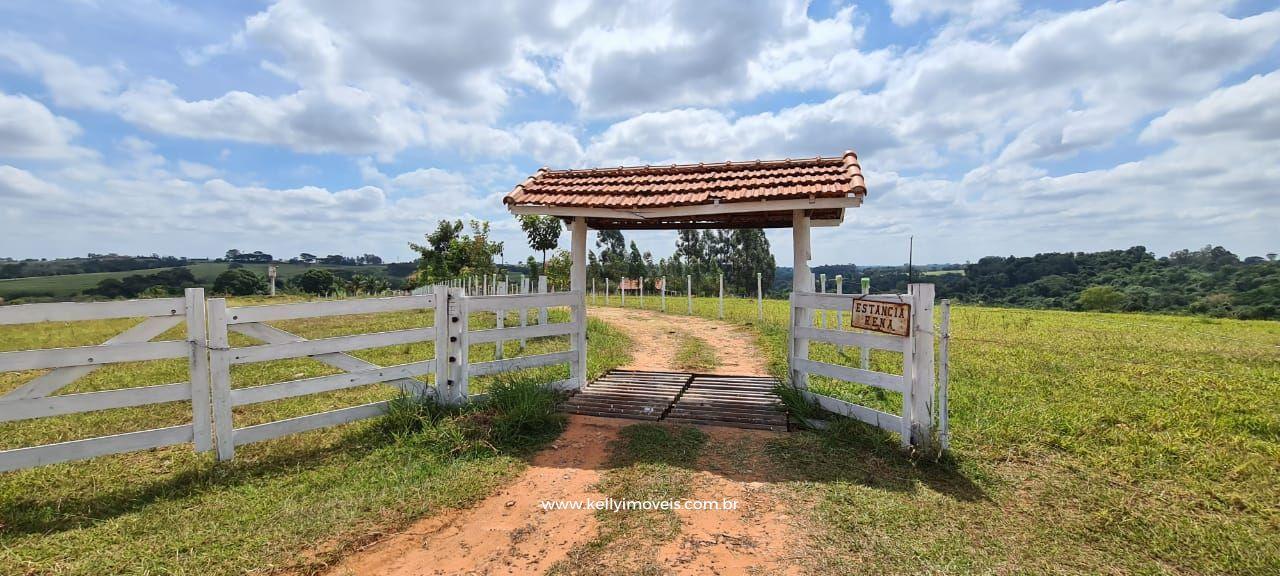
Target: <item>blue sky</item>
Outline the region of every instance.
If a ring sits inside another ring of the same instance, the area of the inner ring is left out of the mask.
[[[0,6],[0,257],[55,257],[105,251],[210,256],[234,247],[289,257],[300,252],[411,256],[406,246],[444,218],[491,219],[510,263],[530,254],[500,197],[539,166],[573,167],[828,156],[856,149],[866,173],[870,196],[840,227],[815,231],[813,263],[901,263],[913,234],[919,262],[962,262],[983,256],[1146,246],[1159,254],[1214,242],[1248,256],[1280,250],[1280,12],[1273,2],[1018,3],[1010,0],[845,2],[467,2],[450,6],[406,0],[179,3],[162,0],[15,0]],[[672,250],[674,232],[631,234],[659,257]],[[789,231],[769,232],[780,264],[790,265]]]

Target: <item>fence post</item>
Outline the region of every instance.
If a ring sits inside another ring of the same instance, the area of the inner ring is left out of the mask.
[[[819,320],[819,327],[824,329],[828,327],[829,323],[829,311],[825,309],[820,311]],[[827,287],[827,278],[825,273],[819,274],[819,287],[818,292],[825,294]]]
[[[687,313],[692,316],[692,292],[691,275],[687,275],[686,279],[687,283]]]
[[[625,308],[626,304],[626,291],[625,286],[626,282],[626,278],[622,277],[620,280],[620,284],[621,306]]]
[[[548,277],[545,275],[540,275],[538,282],[539,282],[538,291],[543,294],[548,293]],[[540,326],[548,323],[548,310],[545,306],[538,309],[539,321]]]
[[[521,294],[528,294],[530,287],[530,279],[527,277],[522,275],[519,289]],[[519,312],[520,326],[523,327],[527,326],[528,312],[527,307],[522,307]],[[521,338],[520,342],[521,350],[523,350],[527,345],[527,338]]]
[[[608,306],[610,305],[610,279],[606,277],[605,281],[606,285],[606,292],[605,305]]]
[[[723,300],[724,294],[724,290],[723,273],[719,273],[719,290],[718,311],[718,315],[719,319],[724,320],[724,304]]]
[[[433,324],[435,331],[434,356],[436,361],[435,374],[435,398],[437,402],[444,403],[452,387],[452,366],[449,359],[452,354],[451,338],[453,337],[453,327],[450,314],[452,295],[461,292],[462,288],[439,285],[432,290],[435,297],[434,319]]]
[[[193,418],[193,437],[194,447],[197,452],[205,452],[213,449],[213,433],[211,420],[210,373],[209,368],[206,303],[203,288],[187,288],[184,293],[186,312],[187,338],[190,345],[189,373]]]
[[[495,310],[495,329],[501,329],[505,327],[505,320],[506,310]],[[495,343],[495,359],[504,359],[504,340],[498,339]],[[501,296],[507,295],[507,287],[505,283],[495,286],[495,294]]]
[[[934,427],[933,418],[933,400],[935,392],[934,367],[934,345],[933,312],[935,287],[928,282],[908,285],[913,303],[911,315],[912,325],[913,368],[910,387],[912,423],[911,427],[912,443],[920,449],[927,450],[932,449]]]
[[[763,323],[762,287],[762,273],[757,272],[757,298],[758,320],[758,325]]]
[[[870,349],[866,347],[862,347],[860,350],[860,368],[864,370],[869,370]],[[861,278],[861,295],[867,295],[870,291],[870,279],[865,277]]]
[[[665,313],[667,312],[666,299],[666,283],[665,276],[662,276],[661,279],[662,284],[661,293],[661,304],[662,312]]]
[[[591,301],[593,305],[598,305],[598,302],[596,290],[596,279],[593,277],[591,280]]]
[[[842,295],[843,293],[843,275],[835,275],[835,293]],[[841,330],[843,326],[843,309],[839,307],[836,311],[836,329]]]
[[[211,405],[218,461],[225,461],[234,458],[234,447],[232,409],[230,394],[230,355],[227,323],[226,300],[221,298],[207,300],[210,367]]]
[[[640,275],[639,280],[639,289],[638,293],[639,297],[639,308],[644,309],[644,277]]]
[[[948,411],[949,373],[950,303],[948,299],[942,299],[941,306],[939,353],[938,396],[937,406],[938,410],[938,427],[941,447],[944,451],[949,448],[949,415]]]

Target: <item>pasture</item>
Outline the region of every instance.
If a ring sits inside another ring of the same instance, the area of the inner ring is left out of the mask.
[[[471,428],[488,426],[488,416],[431,417],[431,424],[408,433],[386,421],[404,420],[401,414],[242,446],[233,461],[216,464],[210,454],[198,455],[185,445],[0,474],[0,574],[204,573],[217,574],[284,568],[307,572],[376,535],[442,509],[463,506],[484,497],[525,467],[524,457],[555,435],[507,445],[472,437]],[[169,425],[191,419],[189,403],[174,403],[0,424],[0,448],[10,448]],[[97,344],[135,322],[120,320],[0,326],[0,351]],[[387,385],[371,385],[236,408],[237,423],[252,424],[396,397],[398,391]],[[273,324],[309,339],[433,325],[430,310],[281,321]],[[63,390],[63,394],[167,383],[185,379],[185,360],[108,365]],[[239,365],[232,370],[233,388],[334,373],[338,370],[307,358]],[[627,337],[600,323],[590,323],[589,375],[596,375],[627,360]],[[357,351],[352,355],[383,365],[431,359],[434,351],[429,342]],[[507,342],[506,355],[531,355],[567,349],[565,337],[530,339],[522,352],[516,342]],[[0,373],[0,391],[8,391],[39,375],[40,371]],[[525,371],[529,379],[545,381],[567,377],[566,366]],[[494,344],[473,345],[470,356],[477,361],[493,359]],[[472,393],[488,392],[496,379],[484,377],[472,380]],[[476,314],[471,322],[478,327],[493,327],[493,314]],[[180,325],[159,339],[182,339],[185,328]],[[551,309],[551,321],[566,321],[567,311]],[[232,304],[264,303],[266,298],[234,299]],[[246,337],[234,335],[233,347],[253,343]],[[519,323],[513,311],[507,325]]]
[[[951,453],[936,463],[933,455],[905,456],[887,436],[864,426],[838,426],[831,432],[794,434],[766,448],[789,496],[810,505],[815,563],[844,574],[850,564],[874,573],[965,573],[1016,572],[1228,574],[1280,573],[1280,378],[1280,323],[1132,314],[1101,314],[953,306],[951,332]],[[763,323],[758,321],[755,300],[725,299],[725,321],[752,326],[775,374],[786,377],[788,303],[765,300]],[[812,390],[890,411],[900,410],[900,397],[861,386],[811,376]],[[858,366],[858,351],[813,344],[810,356],[832,363]],[[694,298],[694,315],[717,318],[717,299]],[[871,358],[874,369],[895,372],[895,358],[878,352]],[[685,298],[668,298],[668,313],[685,314]],[[657,310],[660,299],[647,295],[644,307]]]
[[[69,298],[95,286],[104,279],[113,278],[119,279],[127,276],[154,274],[169,267],[119,272],[109,272],[0,279],[0,298],[11,299],[22,296],[45,295],[61,299]],[[386,267],[380,265],[358,266],[314,265],[279,263],[277,268],[280,280],[287,280],[312,268],[320,268],[337,271],[344,270],[364,274],[381,274]],[[230,264],[223,262],[204,262],[188,266],[200,285],[211,286],[217,275],[229,269]],[[267,272],[267,264],[248,263],[241,266],[265,277]]]

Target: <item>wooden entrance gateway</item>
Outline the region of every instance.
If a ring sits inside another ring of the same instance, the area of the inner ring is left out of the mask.
[[[868,193],[856,153],[849,151],[835,157],[698,164],[537,171],[503,198],[510,212],[516,215],[551,215],[563,219],[572,231],[570,292],[585,300],[587,285],[587,230],[652,230],[762,228],[793,228],[793,277],[787,383],[820,408],[900,434],[903,443],[923,447],[939,439],[945,447],[945,378],[940,395],[934,385],[933,285],[911,284],[909,294],[818,295],[809,266],[811,227],[840,226],[848,209],[860,206]],[[577,391],[565,408],[580,413],[698,423],[734,424],[785,428],[786,420],[776,410],[772,378],[652,372],[614,371],[591,383],[577,377],[567,388]],[[808,391],[809,376],[876,387],[902,396],[900,416]],[[901,354],[901,374],[873,371],[865,359],[860,367],[829,364],[810,358],[810,340]],[[855,331],[830,330],[824,321],[815,325],[814,310],[858,313],[871,322]],[[935,393],[942,408],[937,411],[944,429],[935,428]],[[580,342],[578,362],[584,366],[586,342]],[[895,330],[910,326],[907,332],[876,333],[891,325]]]

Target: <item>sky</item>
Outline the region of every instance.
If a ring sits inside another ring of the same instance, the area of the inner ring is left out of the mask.
[[[1158,255],[1212,243],[1246,256],[1280,251],[1280,8],[1273,2],[1020,3],[1012,0],[893,0],[864,3],[780,0],[617,2],[422,2],[417,0],[172,2],[165,0],[9,0],[0,5],[0,257],[62,257],[106,252],[217,257],[230,248],[276,255],[374,253],[393,261],[412,257],[406,242],[418,240],[442,219],[488,219],[509,263],[532,253],[500,198],[539,167],[565,168],[831,156],[857,151],[869,194],[840,227],[814,230],[812,264],[897,264],[906,261],[908,235],[915,238],[915,263],[965,262],[985,256],[1146,247]],[[673,251],[675,232],[627,233],[657,257]],[[791,265],[790,230],[768,233],[779,265]]]

